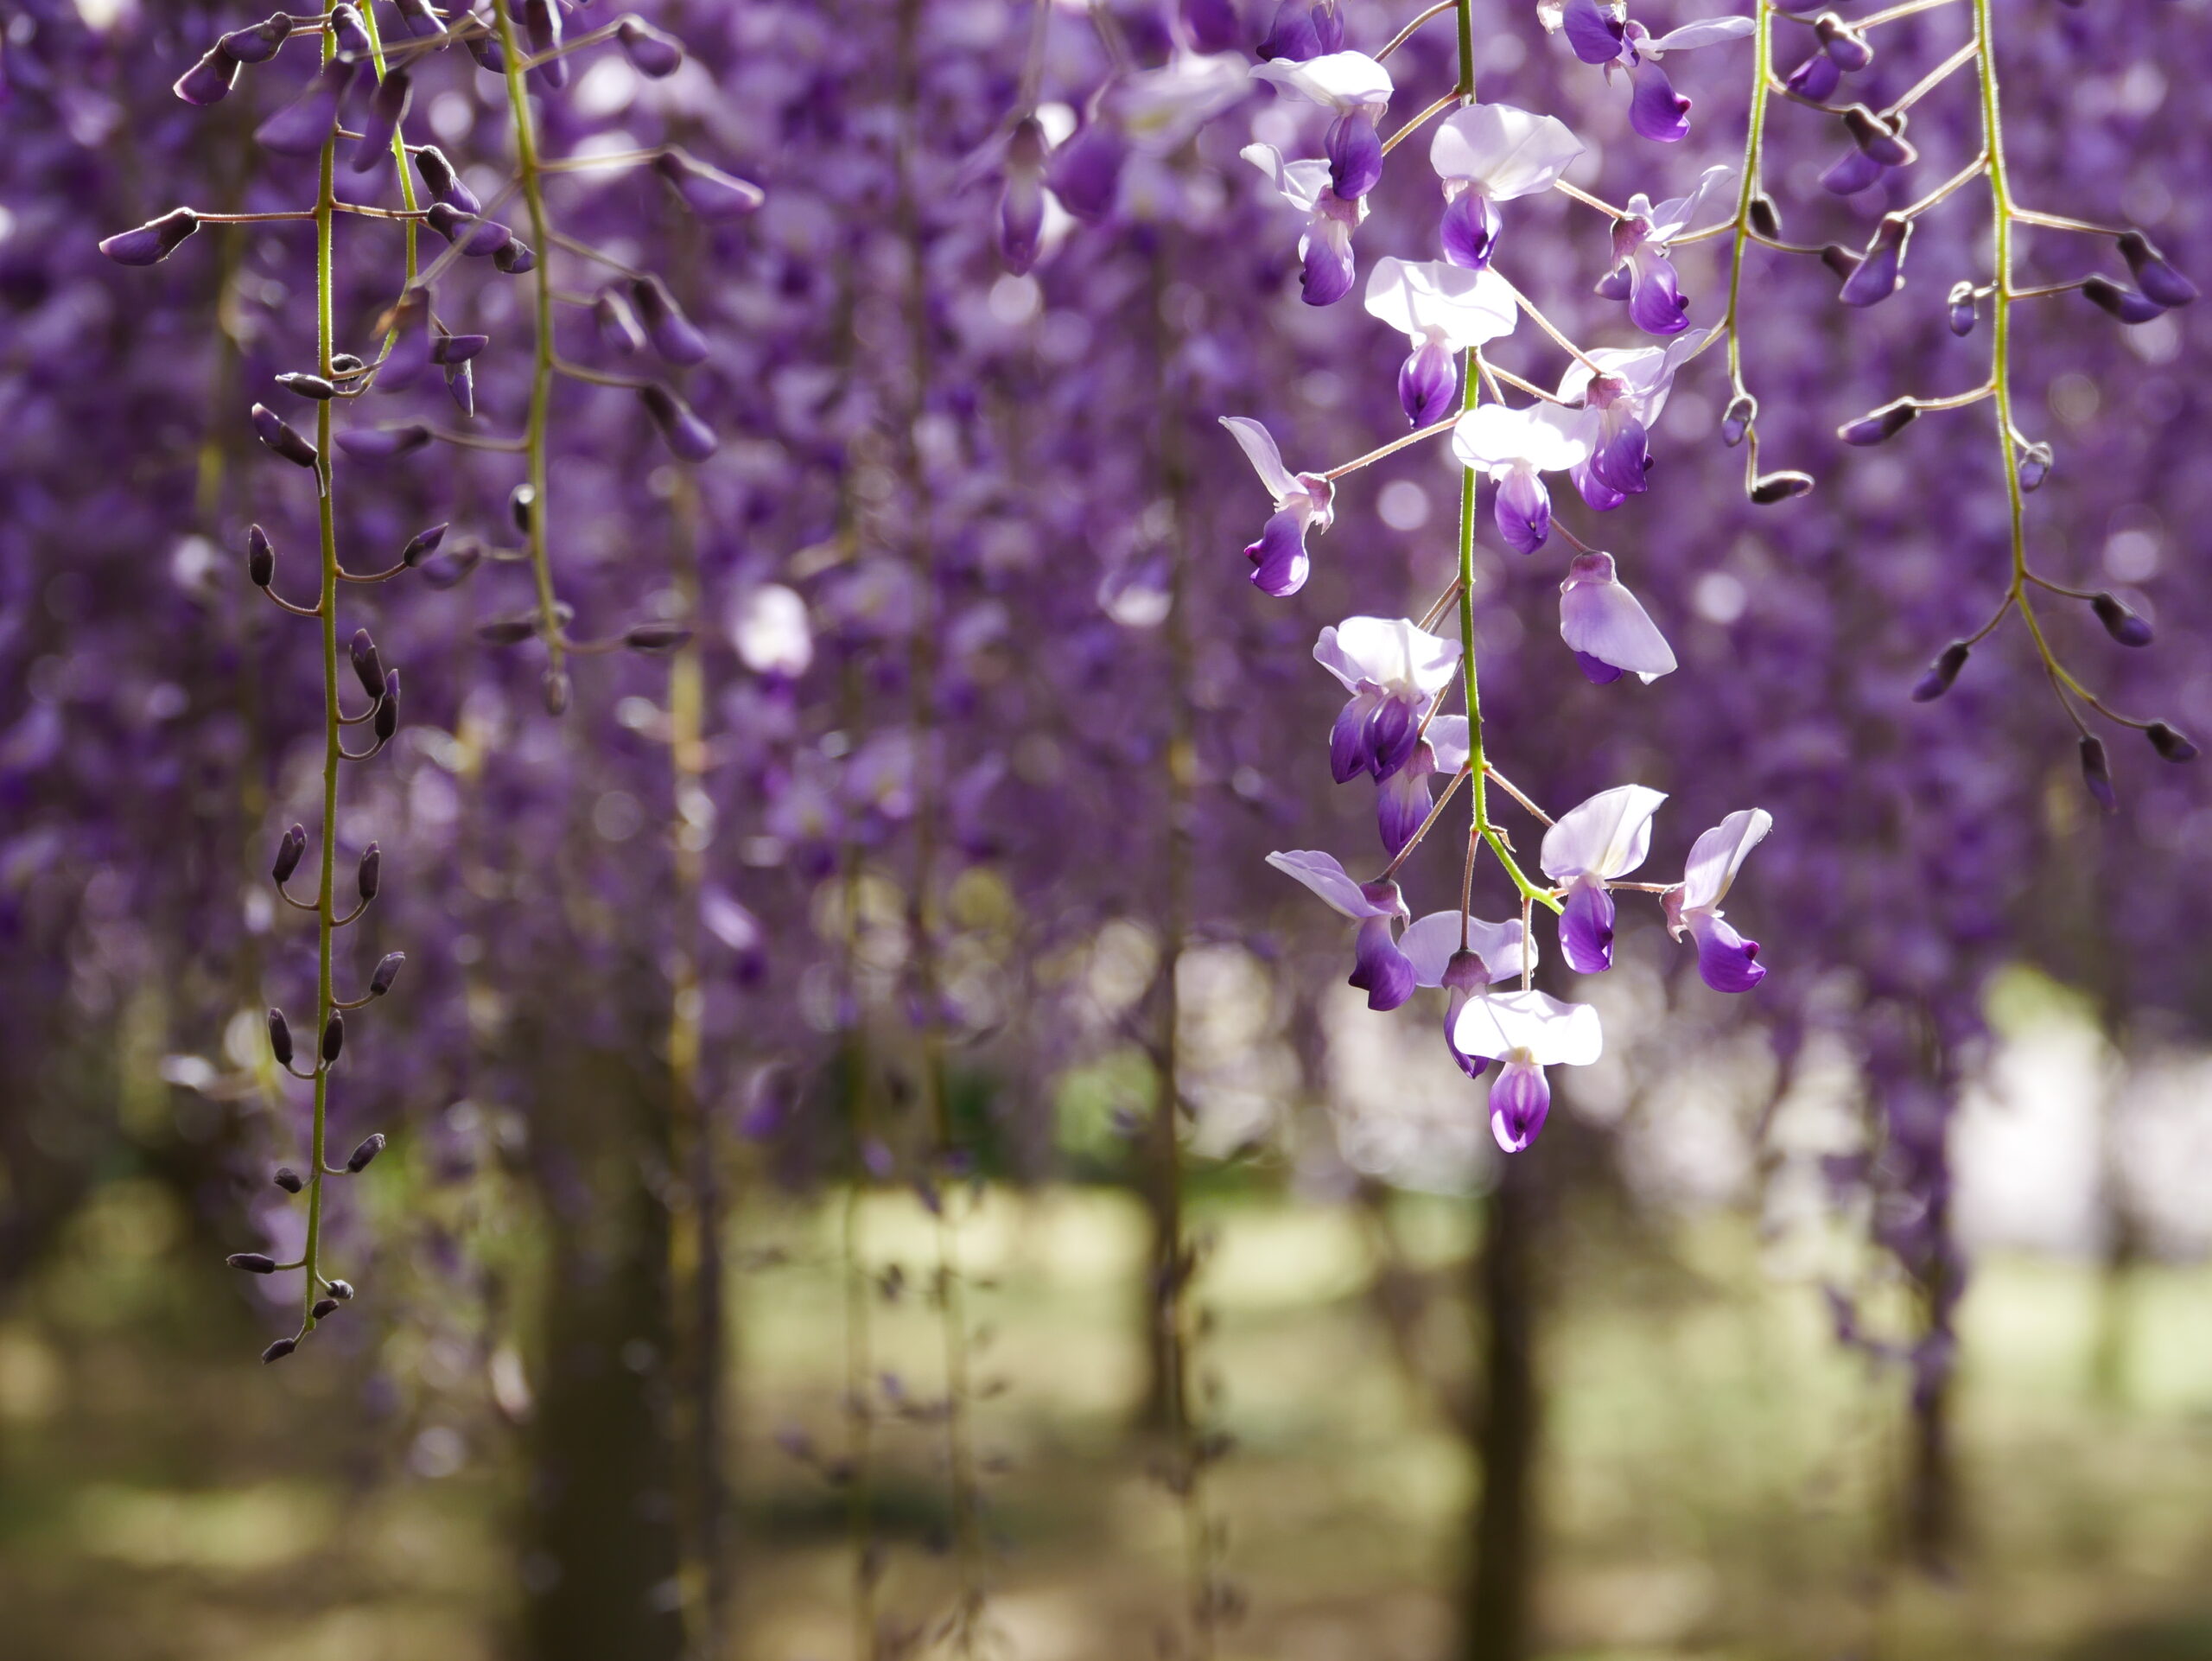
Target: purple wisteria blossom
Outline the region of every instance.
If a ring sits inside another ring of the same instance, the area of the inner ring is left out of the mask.
[[[1318,160],[1287,161],[1274,146],[1256,143],[1246,146],[1239,154],[1269,178],[1281,199],[1309,217],[1298,245],[1301,264],[1301,294],[1306,303],[1319,306],[1332,304],[1350,291],[1356,274],[1351,238],[1369,211],[1366,198],[1342,199],[1332,186],[1330,163]]]
[[[1678,666],[1672,648],[1632,593],[1618,580],[1614,558],[1605,551],[1577,554],[1560,588],[1560,635],[1592,684],[1605,684],[1632,672],[1646,684]]]
[[[1417,987],[1416,968],[1397,945],[1395,928],[1409,916],[1396,883],[1387,880],[1366,884],[1357,883],[1332,856],[1314,850],[1269,853],[1266,862],[1300,881],[1337,912],[1359,923],[1355,946],[1355,965],[1348,983],[1367,993],[1370,1009],[1381,1012],[1395,1009],[1408,1000]]]
[[[1456,1054],[1503,1063],[1490,1091],[1491,1126],[1498,1146],[1508,1154],[1524,1150],[1540,1133],[1550,1105],[1550,1090],[1544,1069],[1554,1065],[1586,1066],[1599,1060],[1603,1050],[1603,1031],[1597,1011],[1590,1006],[1569,1003],[1533,990],[1468,996],[1454,1023],[1450,1041]]]
[[[1648,430],[1664,408],[1675,372],[1700,350],[1710,332],[1698,329],[1678,335],[1664,347],[1595,348],[1567,366],[1556,394],[1563,404],[1580,407],[1552,410],[1553,418],[1588,449],[1585,459],[1572,468],[1571,476],[1586,503],[1596,511],[1610,511],[1630,495],[1643,493],[1652,462]]]
[[[1259,48],[1260,55],[1266,60],[1308,60],[1341,50],[1344,36],[1344,26],[1336,0],[1283,0],[1275,15],[1270,31]]]
[[[1330,746],[1332,771],[1337,782],[1344,783],[1363,772],[1379,780],[1397,771],[1409,759],[1420,736],[1421,721],[1436,694],[1451,683],[1462,657],[1459,643],[1423,631],[1408,620],[1356,616],[1322,629],[1313,652],[1313,659],[1338,679],[1351,697],[1332,727]]]
[[[1471,1079],[1481,1075],[1491,1057],[1464,1052],[1457,1041],[1458,1021],[1470,997],[1484,995],[1490,984],[1518,979],[1535,968],[1536,952],[1519,919],[1497,924],[1455,911],[1433,913],[1406,926],[1398,945],[1414,966],[1418,985],[1447,990],[1445,1032],[1448,1049],[1457,1065]]]
[[[1431,143],[1430,162],[1441,181],[1446,204],[1439,228],[1446,260],[1454,264],[1478,270],[1489,265],[1502,225],[1496,204],[1551,189],[1583,151],[1582,143],[1557,118],[1502,105],[1476,105],[1459,110],[1439,127]]]
[[[1385,850],[1395,858],[1414,837],[1433,805],[1429,780],[1437,774],[1451,778],[1466,766],[1469,757],[1468,721],[1464,716],[1433,716],[1406,760],[1395,771],[1378,781],[1376,805],[1378,833]]]
[[[1791,71],[1784,81],[1789,92],[1814,103],[1827,103],[1836,94],[1844,74],[1859,73],[1871,62],[1874,52],[1864,35],[1829,11],[1814,20],[1817,42],[1815,52]]]
[[[1681,291],[1678,274],[1669,256],[1669,245],[1676,238],[1731,213],[1738,172],[1732,165],[1719,164],[1707,169],[1689,194],[1653,206],[1642,192],[1630,197],[1626,216],[1612,226],[1612,269],[1595,290],[1606,299],[1626,299],[1631,320],[1648,333],[1671,336],[1687,328],[1688,300]]]
[[[1444,418],[1460,391],[1459,354],[1511,334],[1519,318],[1513,290],[1502,276],[1486,269],[1471,270],[1446,261],[1408,262],[1387,256],[1375,264],[1363,301],[1369,313],[1407,335],[1410,351],[1398,374],[1398,395],[1409,423],[1421,427]]]
[[[1492,516],[1502,538],[1519,553],[1532,554],[1548,540],[1551,519],[1551,500],[1541,474],[1574,469],[1590,457],[1590,443],[1573,420],[1581,411],[1562,411],[1551,405],[1518,409],[1487,403],[1465,414],[1453,428],[1453,450],[1463,466],[1481,470],[1497,484]]]
[[[1275,510],[1258,539],[1245,548],[1254,584],[1273,597],[1287,597],[1302,589],[1311,568],[1304,541],[1309,529],[1326,531],[1333,519],[1333,487],[1322,476],[1305,472],[1293,476],[1283,464],[1276,443],[1264,424],[1249,417],[1224,417],[1220,422],[1236,440],[1274,500]]]
[[[1611,788],[1580,804],[1548,829],[1540,849],[1540,864],[1547,875],[1567,887],[1567,900],[1558,924],[1562,953],[1570,966],[1580,973],[1599,973],[1611,968],[1616,908],[1607,885],[1637,869],[1649,855],[1652,817],[1666,799],[1665,793],[1632,784]]]
[[[1303,61],[1289,59],[1264,61],[1251,67],[1251,77],[1272,83],[1334,112],[1325,141],[1331,186],[1337,198],[1349,201],[1363,197],[1380,181],[1383,158],[1377,122],[1386,110],[1394,89],[1389,73],[1381,63],[1358,52],[1339,51]]]
[[[1713,990],[1726,992],[1745,992],[1765,977],[1766,967],[1758,962],[1758,942],[1746,939],[1725,920],[1720,904],[1747,855],[1771,829],[1772,818],[1764,809],[1737,810],[1700,837],[1688,856],[1682,884],[1668,891],[1663,902],[1670,932],[1679,940],[1686,932],[1696,941],[1700,976]]]
[[[1757,26],[1750,16],[1726,16],[1700,19],[1655,38],[1641,22],[1627,17],[1624,5],[1602,0],[1567,0],[1541,8],[1548,26],[1562,30],[1578,57],[1586,63],[1604,67],[1609,80],[1618,68],[1631,77],[1630,124],[1641,136],[1656,142],[1675,143],[1688,133],[1691,100],[1677,93],[1658,65],[1666,54],[1749,36]]]

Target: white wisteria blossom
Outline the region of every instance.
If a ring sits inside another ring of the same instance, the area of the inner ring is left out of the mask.
[[[1584,150],[1582,143],[1560,120],[1508,105],[1476,104],[1461,109],[1440,125],[1431,143],[1430,161],[1441,182],[1446,201],[1440,228],[1446,259],[1456,265],[1479,270],[1490,264],[1502,224],[1496,204],[1551,189]]]
[[[1570,966],[1580,973],[1597,973],[1611,968],[1616,908],[1607,885],[1637,869],[1649,856],[1653,816],[1666,799],[1665,793],[1631,783],[1602,792],[1572,809],[1548,829],[1540,850],[1540,864],[1545,874],[1568,891],[1558,927],[1562,954]]]
[[[1397,377],[1399,395],[1408,419],[1418,427],[1441,419],[1451,409],[1461,385],[1459,354],[1511,334],[1520,316],[1513,289],[1500,274],[1487,269],[1471,270],[1444,261],[1409,262],[1386,256],[1373,266],[1363,302],[1368,313],[1406,335],[1410,351]]]
[[[1668,891],[1663,904],[1670,931],[1677,940],[1688,932],[1696,941],[1700,976],[1714,990],[1728,993],[1746,991],[1764,977],[1767,968],[1758,962],[1758,942],[1746,939],[1725,920],[1720,904],[1750,851],[1770,832],[1773,820],[1766,810],[1756,808],[1732,811],[1718,825],[1702,833],[1692,848],[1681,885]]]

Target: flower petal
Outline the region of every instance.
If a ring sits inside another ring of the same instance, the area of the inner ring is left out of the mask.
[[[1639,675],[1646,682],[1673,671],[1678,664],[1669,643],[1630,590],[1615,578],[1611,555],[1579,555],[1571,565],[1569,577],[1561,584],[1560,635],[1569,648],[1619,670]]]
[[[1300,881],[1342,915],[1357,920],[1389,917],[1394,913],[1371,899],[1334,856],[1319,850],[1271,852],[1267,857],[1268,864]]]
[[[1460,110],[1440,125],[1432,141],[1431,164],[1440,178],[1469,181],[1493,200],[1508,200],[1550,188],[1583,152],[1583,143],[1557,118],[1500,105],[1477,105]]]
[[[1757,28],[1752,17],[1739,16],[1722,16],[1699,20],[1682,26],[1649,41],[1641,48],[1646,56],[1659,57],[1669,52],[1693,49],[1750,35]]]
[[[1772,816],[1762,808],[1732,811],[1719,824],[1702,833],[1694,846],[1686,866],[1681,902],[1684,913],[1713,908],[1721,902],[1750,851],[1767,835],[1772,825]]]
[[[1366,290],[1364,305],[1370,314],[1415,340],[1438,338],[1455,351],[1482,346],[1512,334],[1519,315],[1510,284],[1499,274],[1443,261],[1408,262],[1387,256],[1375,263]]]
[[[1536,1066],[1590,1064],[1599,1060],[1603,1049],[1602,1028],[1597,1010],[1592,1006],[1568,1003],[1538,990],[1497,993],[1470,999],[1459,1016],[1452,1038],[1456,1047],[1466,1054],[1503,1060],[1522,1050]]]
[[[1580,974],[1605,972],[1612,966],[1612,947],[1617,913],[1616,904],[1602,882],[1586,875],[1573,881],[1559,924],[1559,937],[1563,956],[1570,967]]]
[[[1285,200],[1302,212],[1312,213],[1331,181],[1327,162],[1313,159],[1287,161],[1274,146],[1255,142],[1241,150],[1239,156],[1267,175]]]
[[[1588,873],[1611,881],[1637,869],[1649,855],[1651,818],[1667,798],[1665,793],[1631,783],[1601,792],[1564,814],[1545,834],[1540,852],[1541,869],[1556,881]]]
[[[1300,493],[1300,488],[1282,461],[1278,446],[1265,425],[1255,418],[1239,417],[1222,417],[1219,422],[1236,439],[1279,508]]]
[[[1251,78],[1269,81],[1315,104],[1342,112],[1363,108],[1376,111],[1387,106],[1395,87],[1389,71],[1382,63],[1359,52],[1340,51],[1300,61],[1281,58],[1253,66]]]
[[[1355,965],[1348,983],[1367,992],[1370,1009],[1382,1013],[1401,1007],[1417,990],[1414,967],[1394,940],[1392,918],[1385,914],[1363,920],[1357,934]]]
[[[1697,942],[1700,974],[1711,989],[1726,993],[1738,993],[1749,990],[1766,977],[1767,968],[1756,960],[1759,949],[1758,942],[1745,939],[1714,912],[1700,912],[1688,915],[1688,926]]]
[[[1551,1091],[1541,1067],[1525,1062],[1513,1061],[1503,1067],[1491,1087],[1489,1104],[1492,1134],[1502,1151],[1510,1154],[1525,1150],[1540,1133],[1548,1112]]]
[[[1429,913],[1408,926],[1399,938],[1399,947],[1414,964],[1420,986],[1441,987],[1450,959],[1460,947],[1461,916],[1456,910]],[[1518,979],[1522,971],[1524,939],[1520,920],[1495,923],[1471,916],[1466,920],[1467,947],[1479,957],[1491,983]]]

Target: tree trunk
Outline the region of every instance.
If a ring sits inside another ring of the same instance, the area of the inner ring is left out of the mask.
[[[1481,1384],[1475,1441],[1481,1479],[1470,1537],[1471,1557],[1465,1577],[1459,1656],[1465,1661],[1520,1661],[1530,1652],[1532,1597],[1535,1559],[1534,1475],[1540,1410],[1534,1350],[1536,1296],[1535,1281],[1538,1168],[1529,1155],[1506,1158],[1500,1179],[1484,1209],[1483,1244],[1473,1268],[1473,1296],[1482,1316]]]

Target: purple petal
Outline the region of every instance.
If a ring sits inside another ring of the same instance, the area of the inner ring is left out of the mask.
[[[1488,267],[1501,226],[1497,207],[1488,197],[1471,188],[1447,201],[1440,221],[1440,233],[1445,257],[1451,264],[1465,269],[1479,270]]]
[[[1692,101],[1676,92],[1662,70],[1649,60],[1638,64],[1633,72],[1634,86],[1630,106],[1630,124],[1639,135],[1654,142],[1670,143],[1680,141],[1689,130],[1688,113]]]
[[[1331,125],[1326,138],[1326,152],[1331,167],[1332,188],[1339,198],[1351,201],[1369,193],[1381,179],[1383,159],[1381,142],[1372,114],[1363,108],[1338,117]]]
[[[1569,965],[1579,973],[1600,973],[1611,968],[1616,914],[1616,904],[1602,882],[1584,876],[1571,882],[1564,911],[1559,921],[1559,936],[1563,954]]]
[[[1418,724],[1410,704],[1395,696],[1381,700],[1367,720],[1363,742],[1374,775],[1380,780],[1397,772],[1412,754],[1420,738]]]
[[[1306,61],[1324,54],[1315,26],[1314,8],[1306,0],[1285,0],[1276,12],[1271,29],[1258,50],[1262,60]]]
[[[1310,305],[1323,306],[1335,303],[1351,290],[1355,277],[1355,263],[1351,249],[1350,225],[1317,212],[1306,238],[1301,275],[1301,297]]]
[[[1611,270],[1594,285],[1592,291],[1602,298],[1615,301],[1629,300],[1635,291],[1636,274],[1630,265],[1624,263]]]
[[[1401,367],[1397,382],[1402,407],[1413,426],[1426,426],[1441,419],[1450,410],[1459,391],[1459,368],[1455,355],[1440,342],[1430,340],[1412,352]]]
[[[1766,976],[1766,967],[1757,962],[1759,943],[1745,939],[1721,918],[1707,911],[1693,913],[1687,920],[1697,944],[1700,972],[1707,985],[1723,993],[1741,993],[1755,986]]]
[[[1360,924],[1356,942],[1356,964],[1348,983],[1367,993],[1369,1008],[1380,1013],[1398,1008],[1409,999],[1418,985],[1414,966],[1395,944],[1392,919],[1387,916],[1366,919]]]
[[[1532,470],[1516,469],[1507,473],[1500,481],[1494,506],[1494,519],[1500,534],[1509,545],[1522,554],[1533,554],[1545,544],[1549,531],[1551,508],[1548,493],[1540,475]]]
[[[1362,773],[1374,771],[1365,740],[1366,725],[1372,712],[1372,694],[1361,694],[1348,701],[1332,725],[1330,745],[1332,773],[1335,782],[1342,785]]]
[[[1542,1069],[1528,1061],[1507,1060],[1491,1086],[1489,1099],[1492,1132],[1501,1149],[1510,1154],[1522,1151],[1538,1136],[1547,1117],[1551,1094]]]
[[[1254,584],[1271,597],[1282,598],[1295,594],[1304,586],[1311,567],[1304,544],[1305,521],[1296,511],[1286,509],[1270,517],[1260,539],[1244,550],[1254,568],[1250,575]]]
[[[1588,461],[1590,471],[1600,484],[1622,496],[1642,493],[1648,488],[1647,474],[1652,464],[1647,430],[1640,420],[1630,417],[1600,442]]]
[[[1789,73],[1785,83],[1790,92],[1800,97],[1816,103],[1826,102],[1837,90],[1841,80],[1841,69],[1825,51],[1817,50]]]
[[[1836,194],[1848,195],[1865,190],[1878,182],[1888,170],[1880,162],[1854,146],[1821,174],[1819,181],[1824,188]]]
[[[1567,0],[1561,15],[1562,30],[1579,59],[1587,64],[1602,65],[1621,57],[1625,26],[1595,0]]]
[[[1095,119],[1053,152],[1046,178],[1054,194],[1072,215],[1087,223],[1096,223],[1111,215],[1118,197],[1121,171],[1127,154],[1127,142],[1112,123]]]
[[[1592,684],[1605,685],[1618,680],[1625,671],[1589,653],[1579,650],[1573,652],[1579,666],[1587,680]]]
[[[1571,469],[1570,476],[1586,504],[1595,511],[1605,512],[1618,508],[1626,499],[1626,495],[1606,484],[1594,473],[1591,461],[1586,460]]]
[[[1687,327],[1688,299],[1680,292],[1678,275],[1669,258],[1656,255],[1634,267],[1629,310],[1632,321],[1647,332],[1663,336],[1681,333]]]
[[[1378,833],[1387,853],[1394,858],[1408,844],[1427,817],[1433,804],[1427,769],[1406,766],[1380,782],[1376,805]]]

